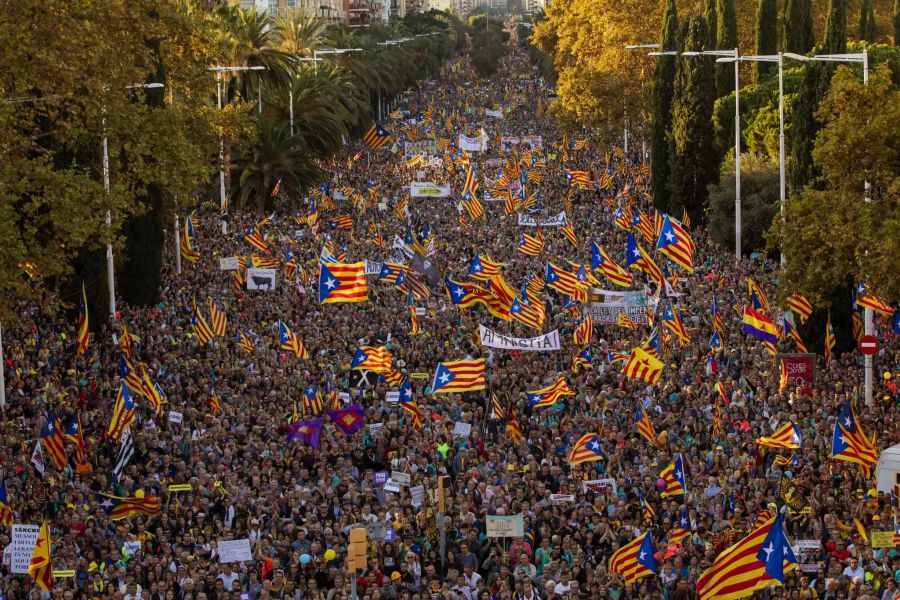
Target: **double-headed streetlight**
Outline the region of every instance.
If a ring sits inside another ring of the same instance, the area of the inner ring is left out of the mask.
[[[294,114],[293,91],[293,70],[291,76],[291,81],[289,87],[289,111],[290,131],[292,137],[294,134]],[[301,62],[312,62],[315,64],[325,59],[318,58],[300,57],[295,57],[294,60]]]
[[[227,72],[261,71],[267,68],[263,66],[215,66],[208,69],[216,73],[217,89],[217,104],[220,111],[223,107],[223,95],[224,87],[223,74]],[[220,135],[220,150],[219,154],[220,166],[220,200],[221,232],[223,235],[227,234],[227,221],[226,194],[224,164],[224,135]],[[262,105],[261,90],[261,86],[259,86],[259,97],[258,101],[260,113]]]
[[[803,62],[826,62],[861,63],[864,85],[868,85],[869,73],[869,65],[867,47],[862,52],[856,53],[825,54],[809,57],[796,55],[792,57]],[[869,354],[864,356],[865,386],[865,397],[866,405],[870,407],[874,406],[873,391],[873,356]],[[864,307],[864,331],[866,335],[874,335],[874,316],[872,308]],[[864,188],[864,199],[869,202],[870,183],[865,181]]]
[[[321,55],[339,55],[352,52],[361,52],[364,50],[361,48],[328,48],[324,49],[315,49],[313,52],[315,61],[315,71],[317,75],[317,71],[318,57]]]
[[[105,219],[110,237],[107,244],[106,254],[109,304],[109,314],[111,319],[115,320],[116,310],[114,267],[114,259],[111,226],[111,212],[107,209]],[[104,189],[108,197],[110,190],[110,177],[108,143],[108,137],[105,115],[102,119],[102,176]],[[126,89],[160,89],[166,87],[161,83],[137,83],[126,87]]]

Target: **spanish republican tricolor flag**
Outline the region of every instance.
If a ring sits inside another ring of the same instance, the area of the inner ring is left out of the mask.
[[[749,307],[744,307],[743,322],[742,328],[743,332],[765,342],[769,342],[775,345],[778,341],[778,337],[774,323],[768,316]]]
[[[86,352],[88,346],[90,334],[89,331],[89,325],[88,310],[85,287],[83,282],[82,289],[82,295],[80,299],[80,312],[77,327],[76,344],[76,354],[80,356]]]
[[[28,573],[34,581],[43,591],[48,592],[51,590],[53,583],[52,564],[50,551],[51,547],[51,543],[47,521],[45,520],[41,527],[28,569]]]
[[[346,263],[331,263],[321,262],[319,282],[319,294],[320,304],[333,303],[350,303],[368,301],[364,262]]]

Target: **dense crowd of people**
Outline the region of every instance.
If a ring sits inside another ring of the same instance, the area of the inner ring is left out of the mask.
[[[493,80],[474,79],[471,65],[458,58],[412,92],[384,126],[397,136],[379,150],[352,143],[332,164],[318,199],[318,230],[314,236],[306,214],[310,199],[298,200],[299,216],[285,206],[260,225],[263,215],[232,214],[228,236],[220,235],[218,213],[196,213],[193,246],[201,258],[176,273],[174,236],[169,235],[161,301],[150,307],[121,306],[115,322],[97,324],[86,353],[75,354],[75,323],[45,315],[37,305],[21,306],[22,327],[4,331],[6,403],[0,434],[7,500],[16,524],[50,525],[55,579],[52,597],[115,600],[196,600],[347,599],[355,577],[359,599],[696,598],[696,581],[720,552],[747,533],[763,511],[781,509],[784,480],[792,483],[798,503],[784,517],[789,540],[808,540],[784,586],[756,592],[766,598],[895,599],[900,581],[899,548],[874,548],[868,534],[894,528],[897,510],[856,463],[831,461],[833,420],[846,400],[856,402],[863,372],[857,352],[820,359],[812,389],[780,385],[777,366],[762,342],[741,332],[740,308],[748,303],[747,278],[757,282],[776,305],[778,266],[764,257],[740,261],[713,243],[701,225],[692,229],[695,271],[689,274],[662,257],[671,285],[657,307],[656,325],[666,301],[676,304],[691,341],[662,340],[663,373],[655,386],[623,375],[621,363],[609,364],[609,351],[628,353],[652,333],[649,325],[594,324],[591,367],[573,369],[574,332],[588,308],[545,287],[540,296],[547,313],[541,332],[494,316],[483,306],[458,309],[444,291],[444,275],[463,282],[476,255],[503,263],[503,276],[516,290],[532,276],[542,282],[547,262],[590,265],[592,239],[624,265],[626,231],[614,223],[617,209],[627,203],[649,212],[652,205],[639,154],[609,147],[588,130],[564,136],[549,113],[547,88],[523,55],[512,53]],[[443,275],[416,304],[425,309],[412,336],[406,293],[369,275],[367,303],[320,305],[317,278],[322,250],[349,261],[390,262],[404,254],[393,242],[413,231]],[[529,169],[541,173],[524,184],[533,203],[519,210],[540,219],[566,211],[578,246],[552,227],[541,229],[546,245],[537,257],[517,251],[522,235],[537,233],[483,195],[515,149],[500,145],[500,136],[540,136],[542,152],[532,153]],[[160,415],[142,398],[129,431],[135,452],[115,475],[122,444],[106,434],[120,382],[123,327],[127,327],[134,364],[147,372],[168,397]],[[878,319],[881,352],[873,408],[856,405],[860,421],[882,449],[900,442],[900,397],[893,382],[899,347],[888,322]],[[316,417],[303,402],[308,386],[322,386],[328,374],[344,406],[357,402],[365,411],[365,426],[349,435],[325,418],[317,448],[301,440],[286,441],[292,421]],[[387,398],[398,386],[349,369],[358,346],[385,345],[396,368],[411,385],[423,426],[416,432],[409,412]],[[255,224],[280,262],[274,290],[247,290],[218,259],[256,254],[244,235]],[[34,451],[52,410],[63,427],[80,418],[90,469],[75,468],[74,446],[68,441],[70,464],[58,471],[44,451],[41,474]],[[658,574],[628,585],[607,567],[612,552],[650,528],[657,550]],[[464,394],[431,395],[432,377],[438,362],[485,357],[488,388]],[[488,139],[486,151],[466,153],[480,180],[483,215],[475,219],[459,205],[467,166],[454,167],[458,134],[482,135]],[[480,345],[478,324],[520,339],[559,330],[561,350],[553,352],[509,351]],[[210,297],[227,313],[226,334],[201,345],[191,325],[194,301],[204,311]],[[161,512],[109,520],[99,495],[160,498]],[[794,455],[760,448],[755,441],[789,420],[799,425],[803,445]],[[2,568],[1,598],[47,597],[25,575],[12,573],[9,547]],[[366,569],[346,571],[349,529],[370,524]],[[605,458],[572,466],[566,458],[575,440],[592,431],[599,433]],[[575,394],[548,408],[531,408],[526,393],[552,384],[562,375]],[[686,472],[687,494],[662,498],[656,480],[679,454]],[[488,537],[487,516],[523,515],[523,536]],[[406,214],[397,209],[416,179],[452,187],[449,197],[409,198]],[[405,140],[449,139],[451,145],[419,162],[404,154]],[[253,560],[220,563],[218,543],[247,538]],[[594,182],[608,174],[610,184],[571,191],[564,168],[589,171]],[[710,352],[712,295],[717,294],[724,326],[721,351]],[[308,360],[281,349],[278,321],[290,328],[309,351]],[[637,433],[634,414],[643,404],[658,435],[652,443]],[[687,509],[690,535],[677,544],[664,541]],[[437,516],[439,478],[447,477],[443,544]],[[382,472],[408,474],[409,483],[386,491]],[[660,294],[647,276],[634,271],[634,290]],[[510,414],[520,423],[521,444],[507,433]],[[283,271],[287,250],[299,266],[290,280]],[[329,219],[350,214],[353,227],[332,227]],[[0,526],[0,546],[11,545],[11,527]],[[253,344],[252,351],[238,342],[239,331]],[[596,272],[600,288],[617,289]],[[718,409],[722,427],[712,427]]]

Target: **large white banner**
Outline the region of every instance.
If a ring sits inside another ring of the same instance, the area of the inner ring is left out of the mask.
[[[451,193],[451,189],[449,185],[438,185],[431,182],[424,181],[419,181],[415,182],[411,182],[409,188],[411,198],[422,197],[449,197]]]
[[[485,111],[485,115],[491,117],[499,119],[503,119],[504,115],[502,109],[500,110],[496,110],[486,109]]]
[[[458,146],[459,148],[468,152],[484,152],[484,137],[470,137],[460,134],[458,140]]]
[[[249,268],[247,272],[247,290],[256,290],[275,291],[275,286],[276,273],[275,269]]]
[[[479,328],[480,338],[482,346],[501,349],[539,352],[560,350],[560,343],[558,329],[534,338],[517,338],[504,335],[489,329],[483,325],[479,324]]]
[[[556,215],[541,218],[540,223],[541,227],[562,227],[566,225],[567,221],[565,210]],[[518,214],[518,225],[523,226],[536,227],[538,223],[537,218],[519,213]]]
[[[248,538],[233,540],[218,540],[217,547],[220,563],[228,563],[248,561],[253,561],[252,552],[249,540]]]
[[[404,142],[404,153],[407,157],[419,154],[429,155],[436,155],[440,153],[440,151],[435,140],[428,139],[411,142],[411,141]]]
[[[521,144],[527,144],[534,148],[542,148],[542,136],[538,135],[529,135],[525,136],[501,136],[500,140],[501,144],[501,149],[509,149],[513,146],[517,146]]]

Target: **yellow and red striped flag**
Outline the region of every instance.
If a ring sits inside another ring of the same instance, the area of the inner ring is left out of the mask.
[[[432,384],[432,394],[447,393],[458,393],[484,390],[486,386],[485,372],[485,358],[480,359],[449,361],[439,363],[435,372]]]
[[[639,579],[648,575],[657,574],[657,565],[655,557],[656,551],[652,544],[651,533],[647,531],[636,539],[624,545],[610,557],[609,570],[620,575],[624,578],[627,585],[632,585]]]
[[[50,592],[52,588],[54,580],[51,553],[51,541],[48,523],[44,520],[40,529],[28,568],[28,573],[41,590],[46,592]]]
[[[320,262],[319,297],[320,304],[333,303],[354,303],[368,300],[365,272],[365,262],[348,263]]]

